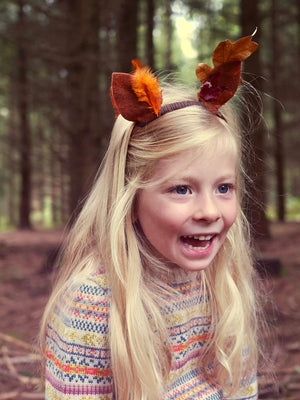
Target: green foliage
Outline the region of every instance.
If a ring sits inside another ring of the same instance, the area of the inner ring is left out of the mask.
[[[299,197],[295,197],[291,195],[287,195],[286,202],[286,221],[300,221],[300,199]],[[277,219],[276,207],[276,203],[273,195],[273,200],[268,203],[267,212],[267,217],[272,221],[276,221]]]

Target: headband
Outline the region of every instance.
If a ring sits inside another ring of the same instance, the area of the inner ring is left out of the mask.
[[[213,67],[203,63],[199,63],[196,68],[196,75],[198,79],[202,84],[198,93],[198,101],[185,101],[173,103],[162,106],[163,99],[162,92],[157,79],[152,73],[149,67],[145,66],[138,60],[131,60],[134,70],[132,74],[122,73],[113,73],[110,93],[113,106],[115,110],[116,116],[121,115],[127,120],[135,122],[138,126],[142,126],[169,112],[186,107],[194,105],[201,105],[217,116],[225,119],[220,112],[219,108],[231,99],[234,95],[238,88],[242,84],[241,73],[241,63],[246,59],[258,48],[258,44],[252,41],[253,35],[241,38],[233,44],[229,39],[219,43],[213,53],[212,58]]]

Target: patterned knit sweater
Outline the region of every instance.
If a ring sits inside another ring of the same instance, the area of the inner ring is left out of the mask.
[[[110,293],[106,276],[103,271],[99,271],[76,287],[67,288],[56,305],[54,312],[48,326],[46,342],[46,400],[110,400],[115,399],[113,376],[111,367],[109,343],[109,325]],[[198,369],[199,359],[203,346],[207,338],[210,326],[210,318],[204,311],[207,305],[203,299],[199,280],[185,278],[183,282],[172,284],[176,293],[171,295],[165,308],[165,315],[173,352],[171,370],[162,400],[180,400],[197,399],[216,400],[223,399],[222,390],[218,384],[203,377]],[[257,400],[257,391],[256,374],[253,370],[253,377],[234,398],[241,400]]]

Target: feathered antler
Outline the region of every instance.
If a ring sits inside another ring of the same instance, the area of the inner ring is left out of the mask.
[[[127,120],[144,124],[158,118],[162,102],[162,95],[157,78],[153,75],[148,67],[142,65],[142,63],[138,60],[133,60],[132,62],[134,69],[133,74],[119,73],[113,73],[110,93],[111,95],[113,105],[117,115],[121,114]]]
[[[199,101],[203,103],[207,109],[214,113],[219,115],[219,108],[233,97],[238,87],[242,83],[241,76],[241,62],[248,58],[258,48],[258,44],[252,41],[253,35],[244,37],[233,43],[229,40],[224,41],[219,43],[213,53],[212,59],[214,67],[213,68],[206,64],[198,64],[196,70],[196,74],[201,83],[203,84],[198,94]]]

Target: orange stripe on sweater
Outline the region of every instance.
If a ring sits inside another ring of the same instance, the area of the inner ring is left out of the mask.
[[[87,375],[100,376],[104,377],[108,376],[112,376],[112,372],[110,369],[106,370],[102,370],[99,368],[95,368],[83,366],[66,365],[61,362],[58,358],[56,358],[52,352],[48,350],[47,352],[46,350],[46,357],[54,363],[57,368],[68,374],[77,373],[75,374]]]
[[[210,337],[211,336],[207,333],[205,334],[199,335],[192,337],[184,344],[180,344],[172,346],[174,352],[179,352],[185,350],[193,343],[202,341],[203,342],[207,341]]]

